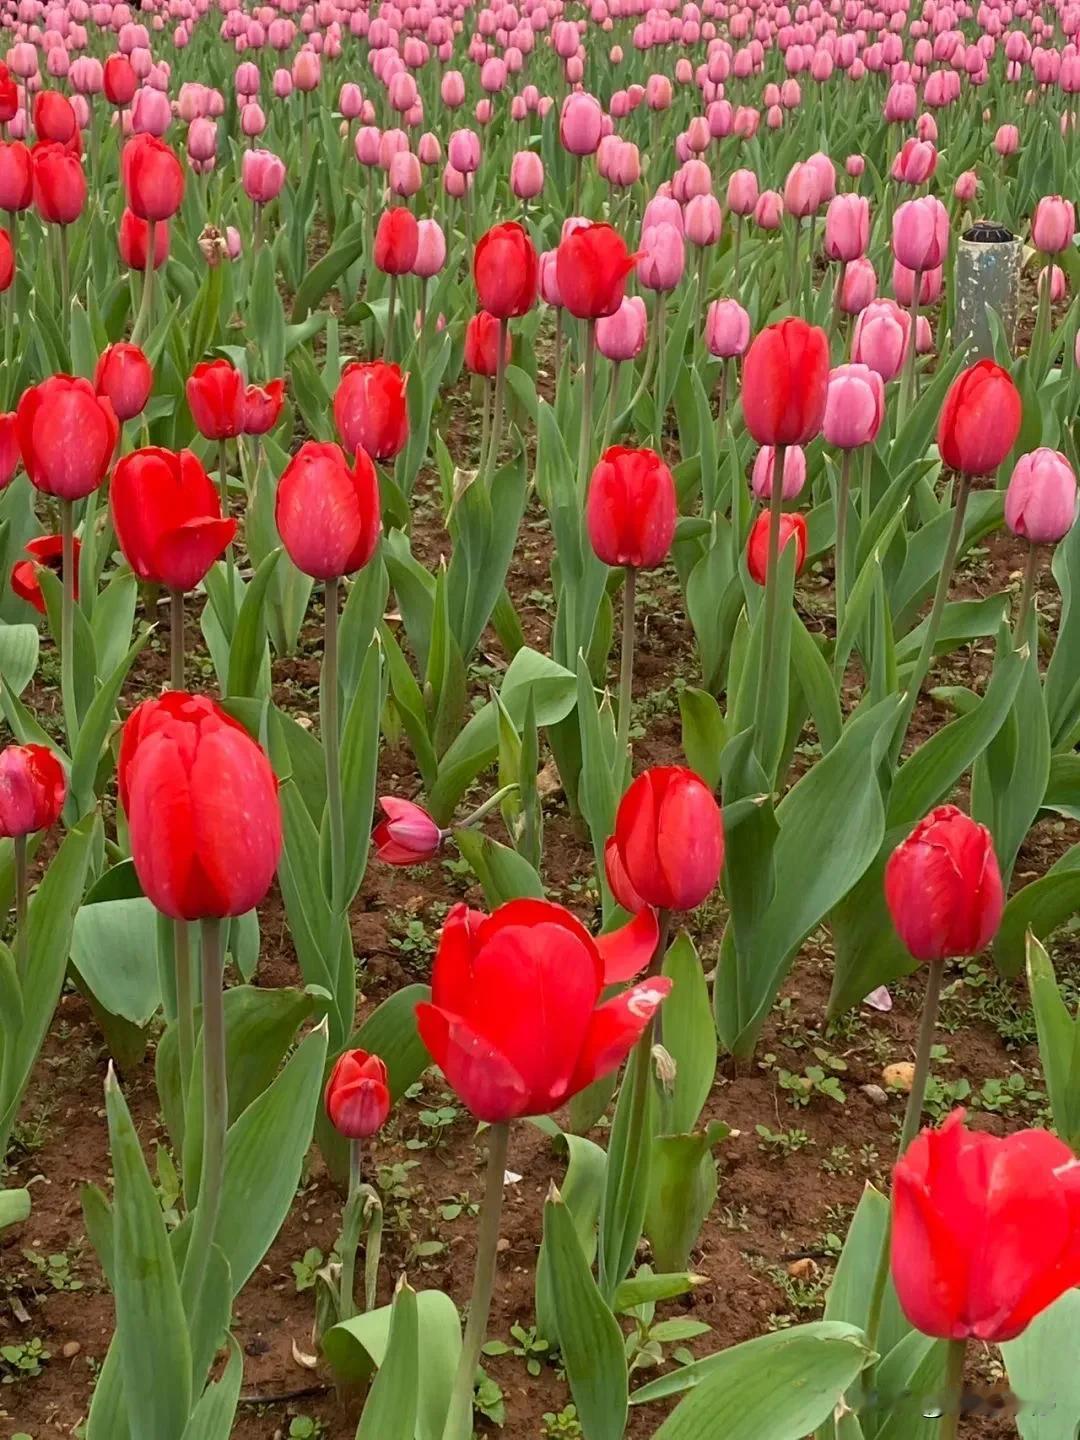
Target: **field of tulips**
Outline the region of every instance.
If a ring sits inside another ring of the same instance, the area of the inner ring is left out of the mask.
[[[624,1440],[1077,1440],[1080,1409],[1080,550],[1080,262],[1074,201],[1080,164],[1080,5],[1074,0],[704,0],[666,7],[658,0],[276,0],[4,0],[0,73],[0,1431],[3,1440]]]

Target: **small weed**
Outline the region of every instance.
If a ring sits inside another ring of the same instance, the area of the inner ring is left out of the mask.
[[[850,1151],[845,1144],[839,1144],[831,1147],[829,1153],[820,1161],[820,1168],[829,1174],[848,1177],[854,1174],[854,1161]]]
[[[291,1269],[294,1275],[295,1289],[298,1294],[314,1288],[316,1281],[316,1273],[324,1264],[323,1252],[316,1247],[311,1247],[305,1251],[300,1260],[291,1261]]]
[[[433,956],[436,948],[436,936],[423,920],[415,918],[403,921],[398,920],[399,932],[390,937],[390,945],[402,953],[411,957],[429,958]]]
[[[39,1376],[42,1372],[43,1366],[51,1359],[51,1353],[45,1349],[41,1338],[35,1337],[20,1344],[0,1347],[0,1362],[5,1370],[0,1383],[11,1384]]]
[[[496,1340],[487,1342],[483,1348],[483,1353],[490,1356],[513,1355],[525,1361],[526,1369],[531,1376],[536,1377],[540,1375],[544,1363],[549,1359],[550,1343],[538,1335],[535,1327],[526,1327],[516,1323],[511,1326],[510,1333],[513,1344]]]
[[[777,1071],[778,1084],[787,1094],[789,1102],[797,1108],[805,1108],[816,1095],[844,1105],[846,1099],[842,1086],[835,1075],[827,1073],[822,1065],[810,1065],[800,1075],[782,1068]]]
[[[480,1207],[478,1203],[471,1201],[467,1191],[440,1204],[439,1211],[441,1218],[446,1221],[452,1221],[464,1216],[473,1218],[478,1215]]]
[[[320,1420],[300,1414],[292,1419],[288,1433],[289,1440],[317,1440],[326,1433],[324,1425]]]
[[[787,1156],[791,1155],[807,1146],[813,1145],[814,1141],[805,1130],[793,1127],[776,1132],[761,1124],[756,1124],[755,1129],[759,1137],[758,1149],[764,1152]]]
[[[30,1248],[24,1248],[22,1253],[25,1259],[32,1265],[39,1275],[55,1292],[78,1292],[84,1288],[83,1282],[75,1277],[73,1270],[78,1263],[78,1257],[74,1260],[65,1252],[54,1253],[46,1256]]]
[[[504,1424],[506,1417],[504,1395],[501,1387],[494,1379],[485,1375],[476,1387],[474,1395],[474,1407],[493,1424],[501,1428]]]
[[[580,1440],[584,1433],[574,1405],[570,1404],[558,1412],[545,1412],[542,1417],[542,1425],[541,1434],[542,1440]]]
[[[449,1129],[459,1117],[461,1111],[455,1105],[446,1104],[436,1108],[421,1111],[418,1118],[423,1133],[406,1141],[406,1148],[413,1151],[439,1147],[445,1139]]]

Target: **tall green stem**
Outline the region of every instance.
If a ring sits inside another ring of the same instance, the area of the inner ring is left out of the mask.
[[[595,366],[595,321],[586,321],[586,346],[584,359],[580,441],[579,447],[577,486],[579,497],[583,503],[586,492],[590,466],[592,443],[592,426]]]
[[[398,276],[391,273],[389,281],[387,326],[384,339],[383,360],[388,361],[392,359],[393,347],[393,336]]]
[[[58,226],[58,230],[62,312],[61,334],[69,324],[69,317],[71,298],[70,263],[67,230],[66,225]]]
[[[655,448],[658,454],[663,454],[663,439],[665,423],[666,370],[665,343],[666,319],[666,295],[661,290],[658,294],[656,309],[656,352],[657,376],[654,414],[656,418]]]
[[[194,995],[188,922],[175,919],[173,929],[176,984],[178,1052],[183,1109],[186,1114],[195,1049]],[[184,624],[184,598],[182,590],[170,590],[170,685],[173,690],[182,691],[185,684]]]
[[[343,1217],[341,1244],[341,1268],[339,1294],[339,1321],[348,1320],[356,1314],[355,1295],[355,1267],[362,1220],[363,1202],[362,1190],[363,1142],[354,1138],[350,1143],[350,1169],[349,1190]]]
[[[508,335],[508,319],[500,318],[499,323],[492,426],[490,441],[484,475],[485,480],[497,467],[502,435],[506,369],[505,348]]]
[[[338,660],[338,577],[326,580],[324,601],[325,609],[324,648],[321,698],[322,702],[321,735],[325,759],[327,798],[330,826],[332,889],[332,906],[336,913],[343,911],[348,901],[344,895],[345,875],[345,837],[340,765],[340,744]]]
[[[190,1316],[196,1314],[204,1284],[221,1204],[225,1164],[225,1149],[228,1118],[228,1093],[223,995],[223,963],[221,945],[221,921],[215,917],[202,920],[202,950],[203,1145],[199,1189],[182,1276],[182,1290],[185,1312]]]
[[[14,837],[13,844],[15,867],[15,903],[16,917],[15,950],[16,974],[21,983],[24,979],[29,967],[28,952],[27,915],[29,890],[27,840],[25,834]]]
[[[75,600],[75,589],[77,578],[74,547],[74,509],[72,500],[61,498],[60,503],[62,550],[61,672],[62,702],[70,754],[78,735],[78,720],[74,684],[74,655],[73,632]]]
[[[625,766],[632,779],[632,759],[629,753],[629,742],[632,699],[635,626],[636,568],[627,566],[624,571],[623,601],[616,754],[618,765]]]
[[[948,1341],[947,1349],[944,1406],[944,1413],[938,1440],[954,1440],[958,1432],[963,1402],[963,1375],[966,1353],[966,1341]]]
[[[476,1372],[486,1334],[495,1280],[498,1234],[503,1202],[504,1179],[510,1127],[505,1122],[490,1126],[488,1133],[488,1161],[484,1197],[480,1216],[473,1287],[463,1345],[456,1372],[442,1440],[470,1440],[472,1432],[473,1392]]]
[[[170,590],[170,687],[175,690],[184,690],[185,681],[184,628],[184,599],[183,592],[178,590]]]
[[[1038,550],[1035,542],[1029,542],[1026,558],[1017,616],[1013,634],[1014,644],[1018,646],[1022,643],[1027,622],[1036,594],[1036,577],[1038,565]]]
[[[236,578],[234,543],[230,542],[226,548],[227,614],[230,630],[235,619],[236,609],[235,582]],[[219,440],[219,486],[220,504],[223,518],[229,516],[228,465],[227,460],[227,440],[223,438]]]
[[[621,362],[613,361],[611,368],[611,373],[600,450],[601,456],[605,453],[610,444],[613,425],[619,378],[621,371]]]
[[[845,450],[842,457],[837,499],[835,555],[835,588],[837,635],[842,630],[847,596],[846,538],[849,504],[852,451]]]
[[[902,426],[913,404],[917,394],[916,360],[917,354],[917,325],[921,284],[921,271],[914,271],[912,298],[909,311],[910,319],[909,343],[905,354],[898,409],[898,427]]]
[[[896,766],[916,706],[921,688],[930,666],[948,596],[953,571],[963,535],[967,502],[970,489],[970,477],[961,474],[958,481],[958,489],[952,524],[939,574],[933,604],[920,650],[908,682],[902,713],[893,744],[892,763]]]
[[[139,344],[152,318],[155,271],[156,221],[150,221],[148,227],[147,254],[142,295],[139,312],[132,334],[132,343]]]
[[[773,678],[774,652],[779,603],[779,572],[780,534],[783,500],[783,480],[786,457],[786,447],[778,444],[775,448],[770,503],[770,515],[764,605],[764,611],[757,705],[759,723],[764,712]]]

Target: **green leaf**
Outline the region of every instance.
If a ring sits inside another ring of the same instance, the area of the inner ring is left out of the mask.
[[[75,917],[71,945],[71,961],[95,999],[110,1014],[121,1017],[139,1027],[146,1026],[161,1005],[161,995],[156,954],[157,913],[145,896],[84,905]]]
[[[708,988],[702,964],[690,935],[683,930],[669,948],[664,960],[663,974],[673,980],[673,988],[663,1006],[662,1042],[677,1064],[672,1096],[662,1095],[660,1102],[660,1122],[666,1134],[694,1131],[714,1083],[717,1057],[717,1041]]]
[[[1074,1152],[1080,1153],[1080,1013],[1071,1016],[1057,983],[1052,966],[1046,951],[1035,936],[1029,934],[1027,942],[1027,976],[1036,1022],[1040,1059],[1043,1067],[1056,1132]]]
[[[228,672],[226,691],[228,698],[259,696],[261,679],[265,671],[267,652],[267,625],[265,612],[269,587],[282,551],[280,547],[268,553],[245,590],[229,647]]]
[[[549,1260],[549,1273],[558,1332],[557,1339],[583,1432],[593,1440],[621,1440],[626,1428],[628,1409],[628,1382],[623,1337],[616,1319],[600,1294],[580,1244],[570,1212],[553,1186],[544,1208],[544,1238]]]
[[[191,1353],[177,1274],[162,1214],[131,1117],[114,1075],[110,1072],[106,1082],[106,1103],[115,1186],[113,1247],[117,1342],[126,1404],[133,1440],[181,1440],[191,1408]]]
[[[454,833],[455,842],[479,880],[488,906],[492,909],[512,899],[525,896],[540,899],[544,899],[544,887],[541,879],[532,865],[516,851],[495,841],[479,830],[458,828]]]
[[[1002,1344],[1001,1349],[1011,1386],[1022,1402],[1017,1422],[1022,1440],[1075,1440],[1078,1415],[1080,1411],[1080,1371],[1075,1362],[1075,1338],[1080,1328],[1080,1291],[1073,1290],[1066,1293],[1034,1320],[1018,1339]]]
[[[294,324],[301,322],[320,302],[324,296],[359,258],[364,249],[365,221],[358,220],[342,231],[329,251],[307,271],[296,292],[293,302],[291,317]]]
[[[416,1440],[441,1440],[455,1373],[461,1350],[461,1326],[457,1310],[451,1298],[439,1290],[426,1290],[416,1294],[417,1332],[423,1363],[419,1368],[417,1396]],[[323,1337],[323,1352],[338,1382],[358,1386],[366,1383],[387,1357],[391,1327],[391,1306],[386,1306],[335,1325]]]
[[[718,703],[714,697],[704,690],[687,687],[680,692],[679,701],[682,732],[682,748],[688,764],[713,791],[720,785],[720,758],[728,737],[726,724]]]
[[[704,1221],[715,1202],[717,1190],[717,1166],[711,1152],[714,1146],[731,1132],[723,1122],[712,1122],[703,1130],[682,1134],[660,1134],[653,1139],[649,1163],[649,1189],[644,1224],[656,1263],[665,1272],[685,1270]]]
[[[1024,963],[1026,941],[1029,932],[1040,940],[1044,940],[1073,917],[1080,906],[1080,844],[1065,852],[1046,874],[1022,887],[1007,902],[1000,928],[993,944],[993,954],[996,965],[1003,974],[1010,977],[1019,975]]]
[[[791,658],[794,676],[801,688],[814,720],[823,753],[827,753],[839,741],[842,731],[842,718],[839,700],[829,666],[821,649],[796,613],[791,621]]]
[[[569,1160],[560,1189],[563,1202],[570,1212],[586,1262],[591,1266],[597,1250],[597,1221],[604,1190],[607,1156],[602,1148],[583,1136],[561,1132],[551,1117],[538,1117],[533,1123],[552,1137],[557,1148],[565,1149]],[[537,1261],[535,1286],[537,1326],[540,1334],[553,1340],[558,1330],[550,1274],[549,1251],[542,1240]]]
[[[882,1359],[877,1369],[874,1412],[883,1417],[875,1440],[936,1440],[941,1431],[941,1417],[927,1400],[942,1396],[946,1381],[947,1343],[911,1330]]]
[[[238,1345],[231,1341],[229,1362],[220,1380],[209,1385],[199,1400],[183,1433],[182,1440],[227,1440],[232,1431],[238,1404],[243,1374],[243,1355]]]
[[[889,1215],[889,1201],[882,1193],[867,1182],[854,1214],[827,1295],[824,1316],[825,1320],[846,1322],[861,1329],[866,1327],[878,1263]]]
[[[616,1291],[612,1307],[614,1313],[623,1314],[645,1304],[654,1304],[690,1293],[696,1288],[708,1282],[706,1277],[688,1272],[666,1274],[641,1273],[630,1279],[623,1281]]]
[[[356,1434],[356,1440],[413,1440],[416,1424],[420,1378],[418,1305],[416,1294],[402,1277],[398,1284],[392,1306],[386,1351],[371,1388]]]
[[[378,768],[380,721],[386,689],[382,660],[382,647],[375,637],[370,642],[355,694],[343,727],[340,756],[342,792],[345,798],[345,859],[342,894],[333,896],[334,910],[348,910],[363,880],[368,858]]]
[[[84,711],[77,741],[74,747],[70,780],[70,792],[79,817],[88,814],[95,804],[95,785],[103,750],[115,718],[116,705],[125,680],[133,662],[148,640],[150,631],[145,629],[128,649],[107,680],[97,691],[92,701]]]
[[[29,1191],[25,1189],[0,1190],[0,1230],[25,1221],[31,1213],[31,1201]]]
[[[611,1128],[604,1195],[600,1216],[599,1247],[599,1273],[602,1292],[609,1301],[631,1268],[642,1229],[649,1192],[649,1171],[654,1125],[655,1105],[652,1061],[647,1042],[641,1041],[633,1050],[626,1066]]]
[[[861,1332],[848,1325],[823,1321],[756,1338],[697,1362],[634,1392],[632,1402],[638,1405],[690,1389],[690,1393],[655,1433],[655,1440],[737,1440],[800,1440],[830,1417],[839,1400],[869,1359]]]
[[[39,651],[39,639],[37,627],[32,624],[5,624],[0,627],[0,674],[15,695],[21,694],[34,675],[37,668]]]

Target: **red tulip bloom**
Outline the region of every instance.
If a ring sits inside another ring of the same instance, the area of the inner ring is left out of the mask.
[[[500,326],[500,320],[482,309],[469,320],[466,330],[464,346],[464,362],[469,372],[490,378],[495,376],[497,372]],[[507,334],[503,361],[508,364],[511,357],[511,345],[509,333]]]
[[[78,132],[78,121],[71,103],[66,96],[57,91],[42,90],[35,95],[33,105],[33,125],[38,140],[57,143],[66,146]]]
[[[524,316],[535,304],[539,287],[539,260],[532,242],[523,226],[516,221],[493,226],[477,243],[473,259],[474,282],[482,309],[500,319]]]
[[[966,1130],[963,1110],[956,1110],[938,1130],[923,1130],[894,1169],[891,1253],[892,1274],[900,1304],[910,1323],[927,1335],[950,1340],[976,1339],[996,1345],[1017,1338],[1044,1309],[1080,1283],[1080,1165],[1065,1142],[1043,1130],[1029,1129],[1001,1137]]]
[[[197,429],[206,439],[219,440],[237,437],[243,431],[245,414],[246,388],[241,374],[228,360],[221,359],[198,364],[186,383],[187,400]]]
[[[360,1140],[372,1137],[381,1129],[389,1114],[392,1105],[387,1067],[382,1059],[361,1049],[343,1052],[335,1063],[326,1086],[324,1098],[327,1113],[334,1128],[347,1139]]]
[[[143,741],[160,729],[178,721],[194,724],[209,724],[217,720],[246,734],[242,726],[224,711],[208,696],[180,691],[167,690],[157,697],[140,703],[129,715],[121,730],[117,766],[118,795],[125,813],[129,808],[130,768],[136,752]]]
[[[58,819],[66,797],[67,785],[65,772],[55,753],[48,746],[29,744],[8,746],[0,754],[0,836],[16,838],[50,828]]]
[[[131,104],[138,86],[138,77],[129,59],[124,54],[114,54],[105,60],[103,70],[103,84],[104,92],[109,103],[119,108],[125,108]]]
[[[0,292],[6,292],[12,284],[15,274],[15,256],[9,232],[5,229],[0,228]]]
[[[415,262],[419,241],[418,221],[406,207],[398,206],[384,211],[380,217],[375,237],[374,258],[376,267],[385,274],[401,275],[410,273]]]
[[[623,238],[608,223],[582,225],[560,242],[556,254],[556,284],[563,307],[578,318],[595,319],[616,314],[624,297],[627,278],[638,257],[630,253]]]
[[[20,212],[30,207],[33,202],[33,169],[31,151],[22,141],[0,142],[0,207],[10,212]]]
[[[197,457],[190,450],[172,451],[149,446],[126,455],[116,464],[110,487],[111,516],[121,550],[136,576],[180,592],[194,589],[233,540],[238,525],[232,517],[223,518],[216,489]]]
[[[369,363],[353,363],[347,366],[335,393],[333,405],[335,424],[343,445],[351,452],[364,451],[374,460],[385,461],[397,455],[405,446],[409,433],[406,378],[396,364],[378,361]]]
[[[87,183],[81,160],[57,143],[34,145],[32,153],[33,200],[40,217],[48,224],[71,225],[81,215],[87,195]]]
[[[18,112],[19,106],[18,86],[7,65],[0,62],[0,124],[8,124]]]
[[[378,858],[385,863],[397,866],[408,866],[420,864],[433,858],[438,854],[446,834],[423,808],[414,803],[392,796],[379,797],[379,804],[386,818],[377,824],[372,835]]]
[[[172,918],[191,921],[240,915],[258,905],[271,885],[281,850],[282,832],[276,780],[264,752],[242,728],[210,701],[181,692],[170,693],[139,708],[128,720],[121,749],[124,771],[121,781],[135,867],[142,889],[158,910]],[[135,726],[135,735],[124,756],[128,726]],[[158,707],[151,716],[142,716],[148,705]]]
[[[94,374],[94,390],[108,399],[119,421],[123,423],[142,413],[149,399],[153,384],[153,370],[147,357],[139,346],[125,342],[118,342],[109,346],[100,357]]]
[[[250,385],[245,390],[243,432],[250,436],[262,435],[272,430],[279,420],[284,401],[284,380],[277,379],[269,382],[264,386]]]
[[[290,461],[277,484],[276,521],[285,549],[298,569],[316,579],[331,579],[354,573],[368,563],[377,547],[381,531],[381,519],[378,480],[371,458],[359,448],[352,468],[338,445],[306,441]]]
[[[646,905],[668,910],[689,911],[701,903],[714,889],[723,866],[724,844],[722,813],[710,789],[693,771],[679,766],[658,766],[645,771],[634,780],[619,805],[614,832],[605,845],[605,869],[613,895],[624,908],[636,914]]]
[[[759,445],[805,445],[820,432],[825,411],[830,364],[828,339],[824,331],[795,316],[761,330],[750,346],[745,359],[742,386],[742,407],[747,428]]]
[[[645,912],[623,931],[594,941],[577,919],[559,905],[525,898],[501,906],[490,918],[457,904],[445,922],[432,972],[432,1002],[416,1006],[420,1036],[460,1099],[479,1120],[502,1124],[516,1117],[552,1113],[593,1082],[617,1069],[639,1039],[672,986],[667,978],[650,978],[599,1004],[605,986],[644,969],[655,947],[657,928],[653,912]]]
[[[125,208],[122,215],[118,235],[118,249],[123,264],[129,269],[142,272],[146,270],[149,251],[149,223],[135,215],[131,209]],[[170,233],[168,222],[160,222],[155,227],[153,265],[155,270],[164,264],[169,255]]]
[[[57,374],[25,391],[18,404],[16,426],[24,466],[33,486],[44,492],[71,501],[85,497],[100,485],[109,469],[119,436],[119,425],[108,398],[98,396],[88,380]]]
[[[62,538],[59,534],[39,537],[29,542],[24,548],[24,553],[30,558],[16,562],[11,573],[11,587],[13,592],[32,606],[43,616],[47,609],[39,578],[41,569],[49,569],[59,578],[62,573]],[[74,541],[74,594],[77,601],[79,588],[78,576],[81,545],[77,537]]]
[[[15,412],[0,413],[0,492],[10,484],[16,473],[20,459]]]
[[[751,528],[747,543],[746,558],[748,571],[754,582],[764,587],[766,583],[768,564],[770,513],[765,509],[758,515]],[[779,548],[781,552],[793,540],[796,547],[796,575],[800,574],[805,563],[808,542],[806,521],[800,513],[792,512],[781,515],[779,531]]]
[[[891,854],[884,873],[885,897],[897,932],[914,959],[928,962],[979,955],[996,934],[1004,907],[1003,886],[990,832],[952,805],[943,805],[931,812]]]
[[[586,518],[589,537],[596,554],[606,565],[653,569],[665,561],[672,543],[677,515],[677,501],[673,476],[661,457],[651,449],[613,446],[602,455],[591,476],[587,500]]]
[[[949,388],[939,420],[937,442],[942,461],[952,469],[970,476],[990,474],[996,471],[1016,442],[1022,419],[1022,401],[1009,373],[989,359],[983,359],[962,372]]]
[[[136,216],[149,222],[158,222],[170,219],[181,207],[185,185],[184,171],[177,156],[169,146],[156,137],[141,132],[126,143],[121,159],[123,180],[130,208]]]

